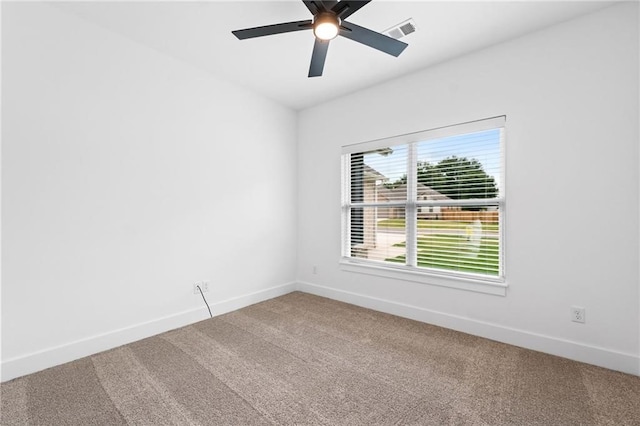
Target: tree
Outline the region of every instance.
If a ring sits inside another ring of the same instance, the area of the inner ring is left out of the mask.
[[[418,182],[435,190],[452,199],[493,198],[497,196],[498,190],[494,177],[487,174],[479,161],[475,159],[470,160],[464,157],[451,156],[444,159],[434,165],[426,161],[417,161],[417,174]],[[395,188],[407,182],[407,176],[405,175],[391,183],[384,183],[387,188]]]
[[[479,161],[475,159],[470,160],[464,157],[450,156],[433,165],[427,162],[418,162],[418,182],[430,187],[444,195],[452,199],[493,198],[497,196],[498,190],[494,177],[487,174]]]
[[[394,189],[402,185],[407,183],[407,178],[406,174],[392,182],[385,182],[384,181],[383,186],[388,189]]]

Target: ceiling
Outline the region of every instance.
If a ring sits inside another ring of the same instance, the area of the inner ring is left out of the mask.
[[[382,31],[409,18],[414,18],[418,30],[402,39],[410,46],[397,58],[341,37],[332,41],[328,53],[323,77],[307,78],[314,39],[310,30],[239,41],[231,34],[232,30],[311,18],[309,11],[301,1],[257,1],[91,2],[51,3],[57,8],[76,15],[114,32],[230,81],[249,88],[289,107],[298,110],[395,78],[444,61],[611,5],[613,1],[501,1],[495,2],[473,1],[373,1],[350,17],[349,21],[376,31]]]

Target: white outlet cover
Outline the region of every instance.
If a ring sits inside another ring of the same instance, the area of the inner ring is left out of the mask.
[[[572,322],[585,323],[585,308],[581,307],[573,306],[571,308],[571,318]]]

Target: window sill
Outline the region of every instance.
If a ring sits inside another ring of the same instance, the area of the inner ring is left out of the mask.
[[[347,272],[358,273],[424,284],[446,287],[475,292],[500,296],[506,296],[507,286],[506,282],[494,281],[496,282],[456,276],[439,275],[431,273],[390,267],[355,261],[345,258],[340,261],[340,269]]]

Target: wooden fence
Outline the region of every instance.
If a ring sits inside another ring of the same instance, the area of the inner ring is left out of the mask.
[[[441,220],[458,221],[469,222],[474,221],[478,219],[483,223],[488,224],[498,224],[499,215],[499,211],[462,211],[446,210],[442,209],[444,210],[440,214]]]

